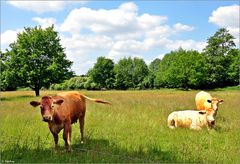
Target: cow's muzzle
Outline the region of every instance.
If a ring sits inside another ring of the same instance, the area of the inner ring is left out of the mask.
[[[52,116],[50,115],[46,115],[42,117],[44,118],[42,120],[46,122],[52,121]]]
[[[209,121],[208,124],[210,127],[214,127],[215,125],[215,120],[213,121]]]

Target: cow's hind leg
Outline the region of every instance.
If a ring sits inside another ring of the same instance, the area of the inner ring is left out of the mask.
[[[85,111],[79,118],[80,129],[81,137],[81,142],[83,145],[84,135],[84,129],[85,115]]]

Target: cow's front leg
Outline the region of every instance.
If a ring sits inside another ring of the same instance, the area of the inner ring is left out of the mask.
[[[71,145],[70,147],[71,141],[71,124],[69,123],[70,124],[66,124],[64,127],[63,138],[65,142],[65,147],[67,151],[71,151]]]
[[[58,134],[54,133],[52,133],[54,138],[55,145],[55,149],[59,148],[58,147]]]

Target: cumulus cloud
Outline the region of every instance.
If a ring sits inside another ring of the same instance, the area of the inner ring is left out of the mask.
[[[122,58],[130,56],[135,57],[146,57],[151,50],[156,49],[174,50],[171,48],[177,49],[180,47],[191,49],[201,49],[203,44],[196,41],[183,41],[185,40],[174,41],[169,39],[170,36],[183,32],[188,32],[194,30],[194,27],[177,22],[172,26],[167,24],[168,17],[159,15],[153,15],[148,13],[138,14],[138,6],[132,2],[127,2],[122,4],[118,8],[112,9],[94,9],[83,7],[72,10],[60,26],[60,31],[69,34],[69,36],[62,39],[70,57],[74,59],[77,63],[86,63],[85,59],[82,58],[82,55],[92,61],[92,54],[97,53],[100,57],[102,52],[107,52],[106,56],[117,61]],[[156,52],[156,56],[160,53]]]
[[[17,34],[23,30],[19,29],[17,30],[8,30],[2,33],[1,34],[1,51],[5,52],[6,49],[9,48],[9,44],[13,43],[15,40],[16,42]]]
[[[185,31],[191,31],[195,28],[193,27],[179,23],[178,23],[174,25],[174,29],[176,32]]]
[[[83,4],[87,2],[85,1],[74,2],[64,1],[9,1],[6,3],[9,3],[11,5],[21,9],[35,12],[39,14],[47,12],[54,12],[62,10],[65,6],[74,3],[79,3]]]
[[[238,5],[231,5],[233,6],[228,6],[220,7],[213,11],[208,21],[211,23],[215,24],[220,27],[227,28],[232,35],[237,39],[233,40],[235,41],[236,45],[239,45],[239,36],[240,34],[239,27],[240,29],[239,24],[240,16],[239,12],[240,10],[240,6]]]
[[[35,17],[31,19],[36,22],[40,25],[41,25],[42,28],[46,28],[54,24],[55,25],[56,25],[56,21],[57,22],[55,18],[45,18]]]
[[[89,29],[92,33],[110,36],[117,40],[122,39],[122,40],[132,38],[136,39],[143,36],[144,32],[160,24],[167,19],[166,17],[144,14],[139,17],[137,11],[138,11],[137,7],[134,3],[130,2],[129,3],[125,3],[121,5],[116,9],[107,10],[103,9],[95,10],[88,8],[84,7],[77,9],[72,10],[65,20],[60,29],[62,31],[69,32],[73,34],[79,33],[83,33],[84,29]]]
[[[136,40],[120,40],[122,41],[117,41],[112,47],[108,55],[108,57],[117,61],[121,58],[130,56],[135,57],[141,57],[143,56],[139,54],[147,51],[145,50],[149,50],[148,49],[144,43]]]
[[[44,28],[54,23],[56,28],[60,33],[61,43],[66,49],[67,58],[74,62],[72,69],[78,74],[85,74],[94,64],[98,56],[106,56],[112,59],[116,62],[123,57],[129,57],[129,56],[142,58],[150,64],[150,60],[158,57],[162,58],[163,54],[172,50],[177,49],[180,47],[187,49],[192,49],[201,50],[204,46],[204,42],[200,42],[192,40],[174,40],[170,39],[172,36],[182,32],[189,32],[195,29],[194,27],[177,22],[172,25],[167,25],[168,18],[167,16],[148,14],[150,13],[139,13],[139,7],[133,2],[127,2],[122,4],[118,7],[113,9],[93,9],[85,7],[76,8],[72,10],[61,24],[57,24],[56,18],[47,18],[35,17],[31,19],[39,24]],[[49,10],[39,9],[24,4],[22,8],[33,8],[30,10],[40,13],[51,11],[58,11],[63,7],[65,2],[55,1],[56,6]],[[48,8],[48,6],[42,6],[41,8]],[[18,2],[13,1],[16,5]]]
[[[220,7],[212,12],[212,14],[209,18],[209,22],[216,24],[219,26],[224,27],[239,27],[239,11],[240,9],[238,5],[231,5],[233,6],[228,6]]]

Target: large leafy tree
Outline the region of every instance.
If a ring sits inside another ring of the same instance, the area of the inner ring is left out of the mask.
[[[147,77],[149,72],[148,68],[144,60],[139,58],[134,58],[133,61],[133,84],[134,86],[132,87],[140,89],[142,86],[142,82],[144,81],[145,77]]]
[[[106,88],[110,89],[114,87],[114,62],[110,59],[108,59],[104,57],[99,57],[97,60],[97,61],[94,66],[89,73],[90,78],[94,81],[93,82],[100,86],[102,88]]]
[[[117,89],[124,89],[133,88],[133,70],[132,59],[130,58],[124,58],[120,60],[119,61],[115,66],[114,68],[115,74],[115,85]]]
[[[209,87],[213,88],[216,87],[222,87],[226,85],[227,77],[227,72],[226,70],[229,66],[229,62],[227,62],[227,54],[235,47],[234,40],[233,42],[234,37],[229,33],[229,31],[224,28],[221,28],[212,36],[207,40],[207,45],[205,49],[204,50],[204,54],[206,55],[207,59],[207,69],[208,71],[207,80]]]
[[[154,79],[156,78],[156,74],[158,73],[161,61],[161,59],[157,58],[155,59],[150,63],[149,68],[149,72],[148,76],[144,79],[144,84],[145,88],[154,88]]]
[[[240,85],[240,50],[238,49],[233,49],[229,51],[226,57],[227,57],[228,68],[227,69],[227,84],[230,85]]]
[[[16,42],[10,44],[10,50],[7,50],[6,55],[6,59],[5,63],[7,68],[5,71],[7,81],[14,81],[18,83],[18,86],[27,86],[31,88],[35,91],[36,96],[39,96],[39,92],[42,87],[49,87],[51,83],[58,83],[62,81],[71,77],[73,73],[70,69],[72,62],[66,59],[66,55],[63,48],[60,43],[60,39],[57,32],[54,30],[54,25],[43,30],[40,25],[39,27],[29,28],[24,28],[23,32],[18,34]]]
[[[124,58],[119,61],[116,65],[115,67],[116,79],[115,84],[118,89],[138,88],[141,88],[142,83],[144,79],[148,74],[148,68],[146,64],[143,59],[137,58],[132,59],[132,58],[128,57],[130,58]]]
[[[179,50],[175,51],[173,51],[165,56],[160,64],[159,72],[157,73],[156,78],[156,84],[160,87],[181,88],[187,89],[190,88],[201,88],[205,87],[205,77],[206,73],[205,60],[205,56],[199,52],[190,50],[191,51],[187,51],[180,48]]]

